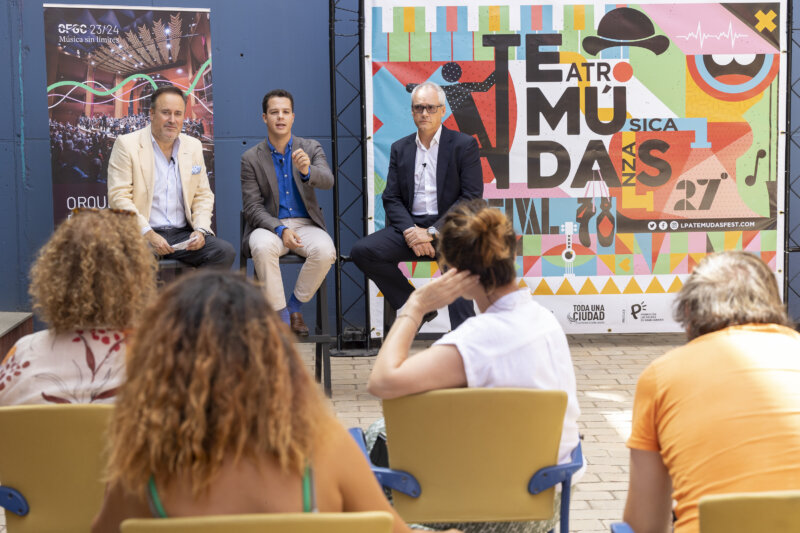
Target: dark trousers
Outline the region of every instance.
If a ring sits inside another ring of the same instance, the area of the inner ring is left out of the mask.
[[[230,269],[235,259],[235,250],[231,244],[212,235],[206,235],[203,248],[196,250],[181,250],[162,256],[162,258],[179,260],[194,267],[211,267],[225,269]],[[179,243],[188,239],[194,230],[188,226],[183,228],[167,228],[153,229],[156,233],[162,236],[171,245]]]
[[[362,238],[353,245],[350,255],[354,262],[378,287],[391,306],[396,310],[403,306],[414,289],[397,266],[399,262],[432,259],[426,256],[420,258],[409,248],[401,231],[392,226],[387,227]],[[448,306],[451,328],[455,329],[468,318],[475,315],[473,301],[459,298]],[[425,217],[413,217],[416,224],[421,227],[429,227],[437,219],[435,215]]]

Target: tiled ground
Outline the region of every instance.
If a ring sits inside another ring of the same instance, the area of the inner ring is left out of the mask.
[[[569,340],[576,372],[579,400],[582,414],[578,421],[584,440],[583,449],[588,465],[586,474],[576,488],[571,508],[571,531],[583,533],[607,533],[611,522],[620,521],[627,493],[628,469],[628,452],[623,443],[630,433],[632,400],[638,375],[651,360],[685,341],[682,334],[634,334],[628,335],[570,335]],[[346,427],[359,426],[365,428],[382,414],[379,401],[366,391],[366,383],[374,357],[349,358],[332,358],[333,405],[340,420]],[[309,367],[313,365],[313,345],[300,345]]]

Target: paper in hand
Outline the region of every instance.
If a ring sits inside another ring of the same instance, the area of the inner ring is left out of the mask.
[[[197,237],[193,235],[193,236],[186,240],[172,245],[173,250],[177,251],[182,250],[186,250],[190,244],[191,244],[197,241]]]

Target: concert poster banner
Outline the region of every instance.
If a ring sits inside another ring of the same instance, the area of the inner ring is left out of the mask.
[[[201,140],[210,186],[214,188],[214,131],[211,56],[210,10],[120,6],[44,4],[44,19],[54,219],[56,225],[69,216],[72,209],[81,207],[107,208],[107,167],[114,142],[118,136],[138,130],[149,125],[150,96],[159,86],[173,84],[187,95],[185,117],[182,132]]]
[[[415,131],[410,108],[410,90],[427,79],[443,86],[447,99],[444,126],[474,136],[479,144],[484,178],[484,198],[510,218],[519,237],[516,261],[520,287],[555,314],[567,333],[681,331],[672,318],[673,299],[696,264],[708,253],[725,250],[747,250],[767,261],[782,285],[785,115],[786,3],[680,1],[626,4],[555,2],[540,4],[513,1],[497,4],[465,0],[366,0],[365,43],[370,231],[381,229],[385,223],[381,194],[385,186],[391,143]],[[436,262],[400,263],[411,284],[418,286],[441,274]],[[376,287],[371,285],[372,335],[381,336],[383,299]],[[448,331],[449,322],[446,310],[422,331]]]

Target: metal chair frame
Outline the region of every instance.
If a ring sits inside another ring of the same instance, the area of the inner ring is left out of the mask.
[[[296,337],[296,343],[315,343],[315,378],[318,383],[322,383],[326,396],[331,398],[332,392],[330,355],[330,345],[337,341],[337,336],[331,334],[328,314],[327,281],[327,276],[323,280],[315,295],[316,305],[316,317],[314,331],[304,337]],[[294,253],[290,252],[279,259],[280,265],[301,265],[305,262],[305,258]],[[252,257],[246,254],[240,247],[239,262],[240,270],[247,274],[247,261]],[[245,221],[244,213],[240,211],[240,242],[244,232]],[[254,270],[254,276],[257,280],[257,274]]]

